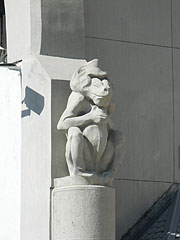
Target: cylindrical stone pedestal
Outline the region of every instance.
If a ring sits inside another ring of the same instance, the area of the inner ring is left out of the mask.
[[[101,186],[95,185],[77,185],[75,186],[71,186],[54,188],[52,195],[52,240],[115,240],[115,192],[114,188],[110,187]]]

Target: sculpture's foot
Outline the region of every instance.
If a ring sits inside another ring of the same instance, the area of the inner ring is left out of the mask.
[[[82,169],[74,169],[74,171],[70,173],[70,176],[75,178],[78,177],[84,178],[89,184],[97,185],[112,186],[113,186],[113,184],[114,172],[112,171],[100,173],[95,172],[91,171],[85,171]]]
[[[102,176],[96,173],[97,172],[89,171],[84,171],[81,169],[76,169],[72,172],[71,172],[70,176],[75,177],[77,176],[78,178],[78,176],[83,178],[87,180],[90,183],[88,184],[103,185],[103,180]]]
[[[110,172],[103,172],[102,176],[103,180],[103,185],[109,186],[113,186],[114,172],[112,171],[108,171]]]
[[[60,178],[58,178],[54,179],[54,185],[56,188],[59,187],[73,186],[76,185],[90,185],[89,181],[85,178],[80,176],[75,175],[77,176],[68,176]]]
[[[92,177],[93,175],[93,173],[84,172],[80,172],[80,171],[76,174],[73,175],[84,177]]]
[[[71,176],[75,176],[88,177],[92,177],[93,175],[93,173],[91,172],[81,170],[77,169],[73,171],[70,175]]]

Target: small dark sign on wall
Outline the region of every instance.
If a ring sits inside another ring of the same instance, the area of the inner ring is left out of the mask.
[[[32,111],[37,114],[40,115],[43,110],[44,106],[44,96],[40,95],[39,93],[28,87],[26,87],[25,90],[25,98],[22,103],[25,103],[27,108],[27,109],[22,111],[22,118],[28,116],[30,116],[31,112]]]

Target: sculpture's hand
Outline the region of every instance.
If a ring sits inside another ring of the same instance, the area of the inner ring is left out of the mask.
[[[104,109],[102,109],[100,108],[95,105],[93,106],[92,107],[92,108],[89,114],[92,121],[97,124],[107,124],[108,120],[108,118],[107,111]]]

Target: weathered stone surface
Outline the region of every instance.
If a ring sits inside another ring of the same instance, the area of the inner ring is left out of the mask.
[[[73,239],[80,240],[84,239],[101,240],[115,240],[115,193],[114,189],[109,187],[87,185],[81,186],[75,186],[55,188],[52,192],[52,240],[69,240]]]

